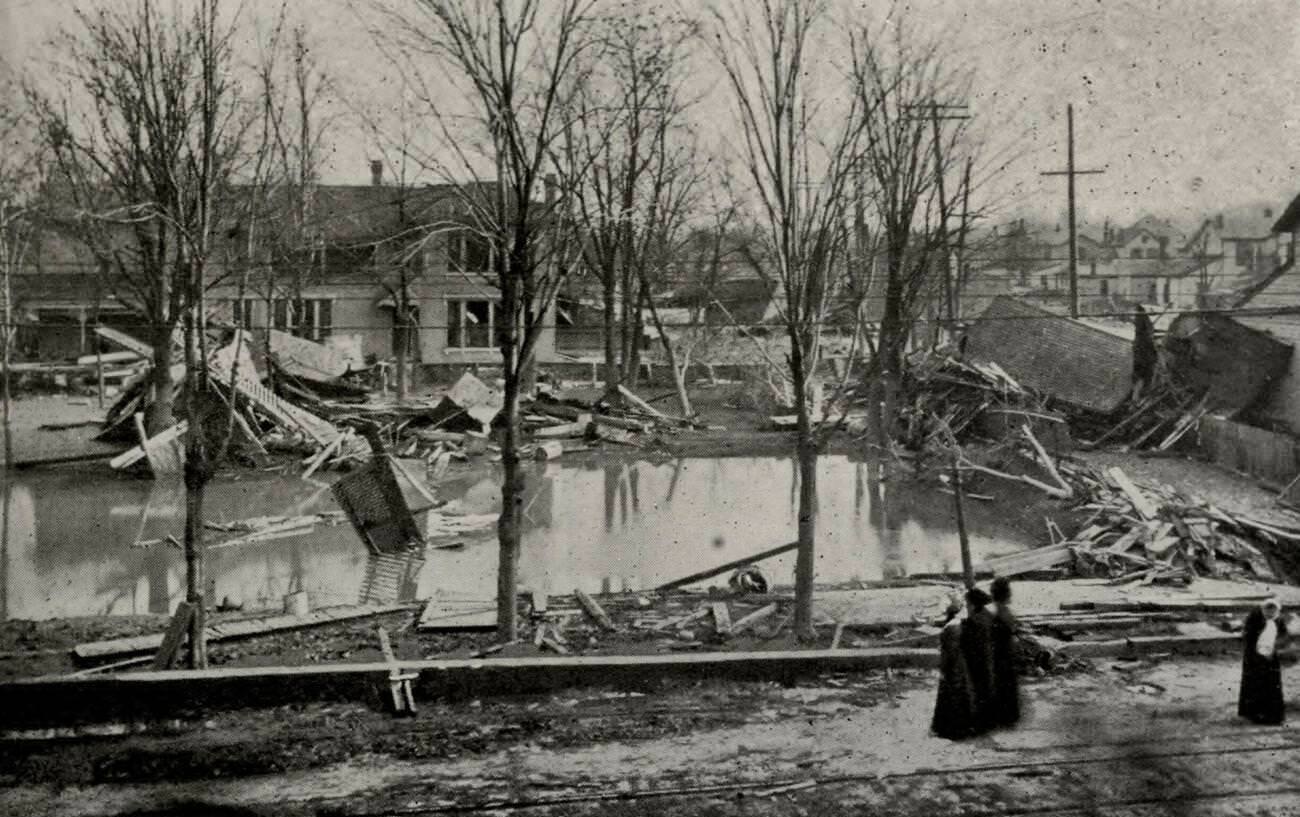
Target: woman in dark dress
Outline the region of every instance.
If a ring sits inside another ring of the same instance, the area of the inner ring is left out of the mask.
[[[1242,674],[1238,711],[1239,715],[1259,724],[1282,724],[1285,718],[1278,650],[1287,634],[1286,626],[1282,619],[1280,606],[1276,600],[1270,598],[1249,614],[1244,625]]]
[[[1011,726],[1018,722],[1020,715],[1020,701],[1015,660],[1015,642],[1018,626],[1014,613],[1010,610],[1011,589],[1009,580],[1005,577],[997,577],[991,585],[992,597],[997,606],[992,623],[992,646],[993,666],[992,719],[994,724],[1000,726]]]
[[[993,655],[993,615],[987,608],[991,596],[977,588],[971,588],[966,595],[967,617],[963,623],[960,640],[974,701],[973,724],[975,733],[982,733],[993,727],[993,690],[994,678]]]
[[[937,698],[932,723],[932,730],[936,735],[952,740],[960,740],[973,734],[973,698],[961,645],[962,619],[958,616],[963,606],[958,602],[953,602],[947,610],[945,624],[940,634],[940,674]]]

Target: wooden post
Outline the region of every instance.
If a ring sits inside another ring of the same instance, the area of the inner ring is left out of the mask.
[[[105,387],[103,363],[102,349],[97,337],[96,342],[96,366],[98,397],[98,407],[104,409],[104,391]]]
[[[968,536],[964,514],[964,491],[960,469],[958,462],[954,459],[952,470],[956,515],[965,588],[970,589],[975,586],[974,574]]]

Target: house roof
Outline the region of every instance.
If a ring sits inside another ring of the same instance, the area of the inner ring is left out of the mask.
[[[1294,232],[1300,223],[1300,194],[1297,194],[1290,202],[1271,228],[1273,232]]]
[[[1274,231],[1275,217],[1276,212],[1272,207],[1260,204],[1226,210],[1222,213],[1223,227],[1217,228],[1217,217],[1213,221],[1217,230],[1222,238],[1261,239],[1270,237]]]
[[[1278,267],[1267,276],[1242,291],[1234,304],[1236,308],[1247,307],[1300,307],[1300,296],[1292,289],[1287,289],[1294,284],[1295,260],[1291,259],[1286,263]]]
[[[1052,313],[1010,296],[997,296],[966,332],[966,356],[976,361],[997,363],[1022,384],[1040,393],[1065,403],[1102,413],[1111,413],[1123,403],[1131,389],[1132,365],[1132,344],[1110,333]]]
[[[1169,221],[1147,214],[1141,217],[1127,228],[1122,228],[1118,231],[1115,243],[1121,245],[1126,244],[1134,237],[1144,231],[1157,238],[1166,238],[1172,244],[1180,243],[1186,239],[1185,235]]]
[[[1095,274],[1091,264],[1079,264],[1079,274],[1081,278],[1091,277],[1164,278],[1169,277],[1174,278],[1185,277],[1198,272],[1203,265],[1200,260],[1184,258],[1119,258],[1097,264]],[[1218,255],[1204,259],[1204,266],[1218,260]]]
[[[424,225],[440,219],[451,218],[461,209],[460,202],[462,194],[455,185],[438,184],[413,188],[382,185],[320,185],[314,189],[312,196],[313,220],[320,230],[324,241],[332,243],[365,242],[392,237],[416,225]]]

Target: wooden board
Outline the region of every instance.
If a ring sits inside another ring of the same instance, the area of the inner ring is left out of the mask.
[[[334,622],[385,614],[406,609],[408,605],[347,605],[316,609],[304,616],[282,615],[266,616],[215,623],[205,628],[209,642],[248,637],[286,630],[300,629]],[[113,658],[156,651],[162,646],[165,633],[84,643],[74,646],[71,653],[80,660]]]
[[[986,572],[998,576],[1005,576],[1009,577],[1051,568],[1067,564],[1072,560],[1072,554],[1069,545],[1058,545],[1037,548],[1027,551],[989,559],[974,568],[979,572]]]
[[[160,647],[153,659],[152,666],[153,670],[165,670],[171,668],[175,661],[181,644],[189,628],[194,611],[193,605],[186,601],[182,601],[178,605],[165,633]]]
[[[495,599],[464,599],[443,597],[430,600],[421,614],[416,626],[417,631],[428,632],[479,630],[491,630],[497,626],[497,614]]]

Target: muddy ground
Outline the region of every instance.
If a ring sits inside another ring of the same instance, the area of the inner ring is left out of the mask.
[[[789,685],[712,681],[444,703],[427,700],[416,717],[398,720],[364,704],[302,706],[156,725],[147,734],[60,741],[8,741],[0,752],[0,812],[37,815],[106,814],[384,815],[441,813],[679,815],[965,814],[1290,814],[1283,805],[1297,802],[1292,768],[1300,758],[1300,733],[1289,727],[1255,727],[1235,717],[1236,660],[1150,660],[1096,662],[1067,672],[1022,680],[1026,714],[1019,726],[960,744],[928,734],[935,676],[926,671],[825,675]],[[1285,682],[1292,691],[1300,679],[1288,665]],[[1299,702],[1291,691],[1287,696],[1293,719]]]

